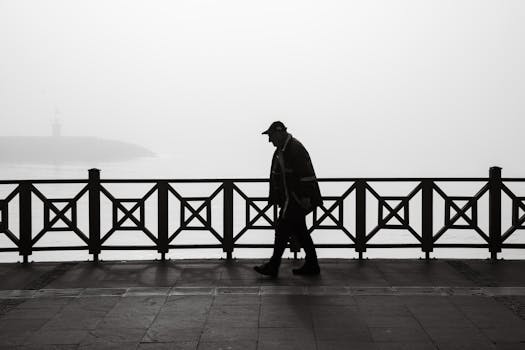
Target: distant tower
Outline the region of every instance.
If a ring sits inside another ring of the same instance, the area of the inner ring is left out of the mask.
[[[52,136],[55,137],[60,137],[61,135],[61,124],[59,119],[57,118],[55,118],[52,124]]]

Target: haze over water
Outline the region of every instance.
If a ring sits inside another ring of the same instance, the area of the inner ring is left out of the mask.
[[[214,1],[50,1],[0,0],[0,136],[50,135],[51,120],[60,119],[64,135],[100,137],[138,143],[158,154],[155,159],[116,163],[91,162],[72,165],[17,165],[0,163],[0,178],[86,178],[88,168],[99,167],[106,178],[176,178],[267,177],[273,148],[260,133],[274,120],[282,120],[310,152],[318,177],[410,177],[417,176],[486,177],[490,166],[502,166],[504,177],[525,177],[525,163],[521,160],[525,142],[522,135],[525,111],[525,4],[522,0],[494,1],[408,1],[268,1],[258,4],[238,0]]]

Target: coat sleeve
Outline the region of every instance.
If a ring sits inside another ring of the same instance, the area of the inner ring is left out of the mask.
[[[322,201],[320,192],[317,180],[310,156],[305,148],[302,144],[298,143],[296,150],[296,153],[293,158],[293,163],[294,173],[296,174],[298,183],[298,191],[297,195],[300,197],[305,197],[309,198],[315,206],[319,205]]]

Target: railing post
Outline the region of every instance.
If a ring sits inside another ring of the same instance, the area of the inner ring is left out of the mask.
[[[223,251],[226,252],[228,260],[231,260],[234,246],[233,237],[233,181],[229,180],[225,180],[223,184]]]
[[[89,179],[88,183],[89,189],[89,253],[93,255],[93,261],[98,264],[101,249],[100,244],[100,169],[88,169]]]
[[[430,258],[430,254],[433,250],[433,180],[423,180],[422,183],[422,248],[425,253],[425,258],[428,259]]]
[[[359,255],[359,259],[363,259],[363,254],[366,250],[366,182],[363,180],[357,180],[356,185],[356,216],[355,220],[356,224],[356,250]]]
[[[501,192],[502,185],[501,176],[501,168],[496,166],[490,168],[489,173],[489,235],[490,241],[489,246],[489,250],[491,254],[491,259],[496,260],[497,258],[497,253],[501,251]]]
[[[23,263],[28,264],[28,256],[32,254],[32,188],[31,190],[32,184],[28,181],[22,181],[19,186],[19,236],[20,242],[19,251],[19,255],[23,256]]]
[[[168,240],[168,183],[165,181],[161,181],[157,183],[158,203],[158,252],[161,253],[161,260],[164,261],[166,253],[169,251]]]

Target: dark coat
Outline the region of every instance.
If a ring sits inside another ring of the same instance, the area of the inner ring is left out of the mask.
[[[310,212],[314,208],[322,204],[322,199],[319,187],[310,157],[306,149],[297,139],[290,137],[289,141],[285,145],[284,150],[277,148],[273,156],[270,178],[270,184],[269,203],[284,206],[286,199],[286,192],[288,192],[289,201],[307,198],[310,198],[310,207],[304,208],[306,212]],[[285,175],[283,178],[283,169],[284,168]],[[282,163],[280,165],[280,159],[282,159]]]

